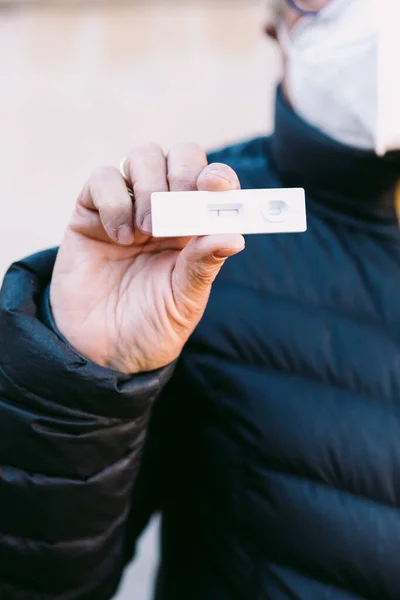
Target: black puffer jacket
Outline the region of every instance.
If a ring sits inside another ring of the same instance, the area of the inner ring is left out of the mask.
[[[216,283],[204,318],[187,345],[169,382],[174,367],[131,379],[90,364],[58,337],[51,323],[45,296],[56,252],[42,253],[11,267],[1,293],[0,336],[0,600],[107,600],[116,588],[124,565],[133,554],[135,542],[154,509],[163,513],[162,560],[158,589],[159,600],[400,600],[400,238],[390,193],[400,172],[397,157],[382,159],[334,143],[296,117],[278,93],[276,127],[273,138],[254,140],[209,157],[229,164],[238,172],[243,188],[305,185],[308,195],[309,232],[301,235],[249,236],[246,251],[228,262]],[[142,449],[151,407],[152,412],[144,455]]]

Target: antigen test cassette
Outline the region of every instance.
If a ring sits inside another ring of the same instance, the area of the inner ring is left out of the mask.
[[[221,192],[196,191],[192,192],[154,192],[151,197],[152,231],[154,237],[178,237],[228,233],[254,234],[259,233],[286,233],[303,232],[307,230],[305,196],[305,191],[300,188],[240,190]]]

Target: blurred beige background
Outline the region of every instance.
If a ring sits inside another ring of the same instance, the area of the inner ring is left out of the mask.
[[[262,13],[259,0],[146,0],[122,4],[81,0],[62,2],[54,0],[45,6],[32,0],[22,2],[0,0],[0,280],[10,262],[41,248],[58,244],[80,188],[93,169],[103,164],[118,164],[133,143],[142,140],[156,140],[166,148],[176,141],[189,140],[211,148],[271,130],[274,87],[279,74],[279,62],[276,48],[261,33],[260,21]],[[149,599],[157,548],[157,522],[143,540],[139,559],[128,572],[118,600],[145,600]]]

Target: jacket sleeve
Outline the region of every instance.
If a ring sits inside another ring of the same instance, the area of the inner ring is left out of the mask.
[[[152,373],[129,377],[92,364],[77,353],[46,325],[40,315],[41,300],[51,277],[56,251],[51,250],[33,256],[12,266],[6,275],[0,295],[0,599],[5,600],[108,600],[117,588],[127,555],[132,554],[136,536],[126,531],[132,495],[153,402],[172,374],[173,366]],[[146,506],[143,519],[139,516],[138,521],[144,525],[150,509]]]

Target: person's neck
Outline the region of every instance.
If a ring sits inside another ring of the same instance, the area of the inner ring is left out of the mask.
[[[308,197],[311,201],[343,216],[378,227],[388,225],[398,227],[397,217],[395,209],[396,187],[400,176],[400,153],[393,153],[380,158],[373,152],[347,146],[330,138],[304,120],[294,111],[286,97],[284,86],[279,86],[277,93],[275,127],[270,146],[272,160],[284,184],[290,187],[304,187]]]

